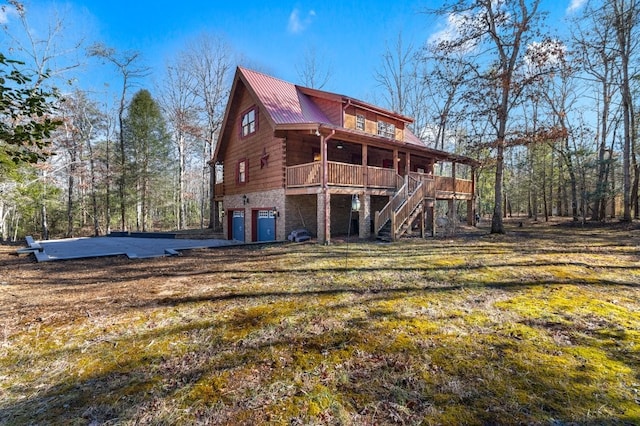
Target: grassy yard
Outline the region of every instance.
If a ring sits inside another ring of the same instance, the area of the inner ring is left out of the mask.
[[[298,425],[317,424],[372,425],[527,424],[560,425],[640,424],[640,230],[617,227],[589,228],[527,224],[500,237],[481,232],[427,240],[411,239],[392,244],[365,242],[331,245],[297,244],[189,251],[179,257],[144,260],[96,259],[39,264],[26,257],[9,256],[16,248],[0,248],[0,424],[251,424]]]

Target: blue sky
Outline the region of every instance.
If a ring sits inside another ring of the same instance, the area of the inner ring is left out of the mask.
[[[373,76],[381,64],[381,57],[387,46],[395,43],[400,32],[406,44],[420,45],[436,32],[446,28],[446,20],[438,21],[422,12],[427,8],[437,6],[441,2],[430,0],[306,1],[216,1],[113,0],[105,1],[73,0],[67,1],[25,0],[30,21],[34,27],[41,26],[56,10],[70,28],[70,35],[84,36],[86,45],[98,40],[119,50],[139,50],[154,73],[144,85],[152,89],[154,79],[160,79],[165,61],[183,48],[189,40],[204,32],[220,35],[230,44],[234,51],[243,56],[245,65],[295,83],[301,82],[296,67],[301,68],[306,50],[311,48],[315,50],[321,63],[330,67],[333,75],[324,89],[367,100],[373,99],[379,90]],[[548,22],[552,28],[562,29],[562,21],[572,7],[579,7],[585,0],[542,0],[542,8],[550,13]],[[0,14],[0,23],[12,22],[16,18],[10,13]],[[80,84],[101,84],[85,77],[80,77]]]

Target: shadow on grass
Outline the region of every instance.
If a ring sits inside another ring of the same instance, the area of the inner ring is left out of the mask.
[[[280,290],[210,290],[207,294],[170,296],[148,295],[113,305],[112,312],[120,314],[141,309],[169,309],[178,312],[194,305],[229,311],[228,318],[202,320],[115,337],[114,358],[122,348],[132,348],[101,371],[87,374],[71,371],[60,374],[58,382],[50,387],[25,384],[3,388],[4,394],[23,395],[10,404],[0,401],[0,422],[7,424],[87,423],[246,424],[332,423],[375,424],[457,423],[476,424],[640,424],[638,410],[626,415],[620,407],[629,407],[629,399],[612,391],[618,370],[594,379],[588,372],[602,367],[585,357],[566,356],[572,347],[594,348],[632,371],[640,371],[638,352],[620,346],[629,337],[608,323],[585,326],[558,323],[539,318],[512,324],[507,320],[498,326],[464,328],[464,313],[437,319],[419,313],[412,319],[392,307],[410,298],[428,301],[452,299],[467,291],[509,292],[558,285],[637,288],[639,284],[625,272],[639,269],[632,265],[594,265],[584,261],[505,261],[498,258],[487,264],[471,263],[474,255],[497,256],[505,252],[552,253],[583,252],[577,248],[529,247],[511,242],[505,248],[487,242],[471,247],[462,243],[442,244],[437,248],[416,244],[386,246],[372,254],[390,265],[349,268],[332,265],[302,269],[314,259],[342,260],[342,247],[296,246],[301,258],[294,262],[287,258],[288,249],[197,252],[175,259],[136,261],[115,258],[106,269],[99,269],[90,261],[39,267],[46,285],[59,286],[61,293],[72,295],[80,285],[108,285],[113,282],[138,283],[141,295],[145,293],[144,279],[180,277],[245,284],[251,279],[278,277]],[[453,274],[496,268],[569,266],[585,269],[604,268],[619,272],[620,279],[512,279],[483,283]],[[16,367],[34,365],[42,359],[75,359],[83,349],[79,348],[16,356]],[[561,342],[548,348],[537,347],[538,341],[508,330],[518,325],[536,330],[543,337],[555,336]],[[159,340],[180,341],[188,338],[186,350],[152,353],[146,350]],[[431,252],[438,256],[461,255],[467,260],[461,265],[432,265],[422,259]],[[362,283],[363,274],[381,278],[384,273],[417,275],[411,278],[415,285],[374,280]],[[370,259],[369,245],[349,249],[350,263]],[[99,356],[109,342],[98,342],[84,349],[86,357]],[[420,266],[402,267],[393,264],[393,258],[425,261]],[[429,280],[432,272],[445,272],[452,280],[439,284]],[[295,280],[323,274],[322,280],[299,283]],[[354,285],[334,284],[332,279],[347,277]],[[259,263],[289,260],[290,267]],[[451,332],[432,331],[433,322]],[[189,263],[203,255],[206,265]],[[42,302],[25,302],[24,309]],[[428,328],[412,327],[414,320]]]
[[[262,304],[242,305],[227,319],[219,321],[205,320],[142,332],[116,341],[120,347],[150,345],[159,338],[193,336],[190,348],[178,354],[167,352],[150,355],[142,351],[131,351],[129,359],[119,359],[104,371],[79,378],[72,372],[60,377],[60,383],[44,390],[35,390],[26,386],[4,390],[26,396],[10,405],[1,404],[0,421],[4,424],[35,424],[81,422],[88,424],[115,423],[192,423],[237,424],[250,413],[253,423],[317,422],[336,411],[360,424],[420,423],[430,418],[439,423],[494,424],[522,424],[543,423],[593,425],[636,424],[640,419],[614,410],[629,403],[619,396],[606,395],[607,382],[599,383],[588,375],[589,359],[582,365],[554,365],[550,360],[560,360],[559,355],[536,359],[535,354],[522,359],[520,354],[535,349],[535,344],[498,330],[495,334],[479,334],[470,339],[460,335],[417,334],[407,341],[398,325],[408,318],[393,309],[380,309],[377,302],[420,296],[429,301],[431,293],[461,290],[459,286],[444,288],[419,289],[407,287],[373,291],[346,289],[288,293],[244,293],[205,298],[180,298],[161,302],[177,308],[180,304],[267,298]],[[316,305],[317,297],[340,296],[345,292],[361,296],[348,303],[337,297],[327,311],[337,310],[348,318],[340,328],[329,322]],[[638,358],[611,349],[606,353],[637,371]],[[558,324],[529,323],[545,332],[558,330]],[[71,357],[75,353],[42,353],[45,358]],[[287,325],[293,313],[303,316],[295,327]],[[564,329],[560,331],[580,335],[589,330]],[[277,299],[293,299],[296,303],[281,305]],[[592,335],[594,339],[609,340],[611,336]],[[36,362],[24,357],[17,364]],[[590,411],[597,406],[608,415]],[[260,378],[243,381],[244,374]],[[253,306],[268,308],[253,313]],[[236,332],[244,336],[236,339],[231,336]],[[365,316],[348,316],[357,311]],[[288,407],[283,415],[278,409]],[[209,390],[200,393],[198,386]]]

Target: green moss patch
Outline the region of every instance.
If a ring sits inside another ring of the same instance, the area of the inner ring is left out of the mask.
[[[636,246],[618,230],[593,231],[581,237],[578,229],[564,230],[540,226],[535,235],[471,236],[431,240],[407,240],[384,246],[367,242],[331,245],[282,245],[257,249],[230,248],[189,252],[178,258],[144,260],[86,260],[58,265],[18,264],[10,285],[0,288],[4,333],[0,346],[0,420],[4,424],[461,424],[640,424],[640,271]]]

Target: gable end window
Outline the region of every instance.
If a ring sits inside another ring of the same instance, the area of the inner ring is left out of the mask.
[[[395,139],[395,125],[381,120],[379,120],[378,123],[378,135],[381,136],[393,139]]]
[[[239,184],[245,184],[248,180],[248,160],[246,159],[242,159],[238,161],[236,171],[236,182]]]
[[[365,131],[365,116],[360,114],[357,114],[356,117],[356,129],[358,130]]]
[[[256,107],[252,107],[252,108],[248,110],[242,114],[241,129],[241,136],[244,137],[248,136],[256,132],[257,128],[257,111]]]

